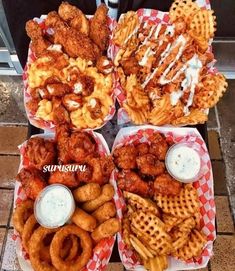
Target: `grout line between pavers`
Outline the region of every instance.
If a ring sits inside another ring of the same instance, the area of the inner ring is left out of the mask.
[[[14,156],[20,157],[19,156],[21,155],[19,154],[6,154],[0,153],[0,157],[3,156],[11,156],[9,157]]]
[[[7,187],[1,187],[0,185],[0,190],[5,190],[10,191],[14,190],[14,187],[11,188]]]
[[[218,111],[217,106],[215,106],[215,114],[217,123],[219,136],[221,136],[220,130],[221,128],[221,124],[220,123]]]
[[[222,235],[229,236],[233,236],[234,235],[234,231],[233,233],[231,232],[217,232],[216,234],[221,236]]]
[[[28,123],[14,123],[0,122],[0,127],[23,127],[21,126],[26,127],[28,126]]]

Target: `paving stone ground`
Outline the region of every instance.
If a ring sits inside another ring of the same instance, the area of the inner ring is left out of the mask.
[[[217,213],[216,221],[217,231],[217,238],[214,245],[214,255],[207,268],[198,270],[205,271],[235,271],[235,242],[234,227],[233,212],[235,205],[235,184],[234,180],[235,172],[235,134],[234,111],[235,96],[231,90],[235,88],[235,84],[232,80],[229,84],[231,89],[216,109],[211,110],[208,125],[209,150],[213,165],[215,190],[215,198]],[[14,185],[14,180],[19,164],[19,155],[17,146],[25,140],[27,135],[27,128],[23,119],[21,122],[14,120],[13,123],[2,117],[3,122],[0,125],[0,169],[0,271],[16,271],[20,270],[15,251],[15,245],[12,239],[12,235],[13,231],[11,219],[12,213],[12,204]],[[124,270],[121,263],[111,263],[106,270],[113,271],[120,271]],[[109,127],[113,127],[113,123],[109,123]]]

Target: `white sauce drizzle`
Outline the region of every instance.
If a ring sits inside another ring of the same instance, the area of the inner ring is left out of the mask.
[[[140,64],[138,65],[145,66],[147,64],[148,60],[148,58],[152,55],[154,55],[154,51],[150,48],[152,47],[148,47],[142,59],[138,62]]]
[[[136,26],[134,29],[124,41],[124,44],[126,44],[131,38],[133,36],[138,32],[139,28],[139,26]]]
[[[81,82],[77,82],[79,83],[75,83],[74,86],[74,92],[75,94],[79,94],[82,93],[83,89],[83,86]]]

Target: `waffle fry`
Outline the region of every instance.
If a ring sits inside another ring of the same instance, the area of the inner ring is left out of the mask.
[[[226,90],[228,85],[224,76],[220,74],[215,75],[209,74],[203,78],[202,83],[203,86],[199,89],[198,93],[195,96],[195,104],[197,107],[204,108],[210,108],[216,105],[221,97],[222,97]]]
[[[147,94],[138,86],[136,75],[129,75],[131,76],[127,77],[126,86],[125,88],[127,97],[127,101],[128,105],[134,108],[141,108],[141,107],[149,105],[149,98]]]
[[[173,107],[171,104],[170,96],[168,93],[161,98],[156,100],[154,106],[155,104],[155,107],[151,112],[149,115],[149,122],[153,124],[154,125],[163,125],[167,123],[171,123],[178,117],[184,116],[183,115],[183,108],[180,103],[177,103],[177,105]]]
[[[148,118],[149,112],[149,107],[146,106],[146,107],[139,108],[138,111],[134,108],[130,106],[126,103],[125,104],[124,102],[123,107],[127,112],[129,116],[133,123],[137,124],[142,124],[146,123]]]
[[[152,253],[146,248],[140,240],[133,235],[130,235],[130,241],[133,248],[138,252],[141,257],[141,258],[146,260],[150,257],[153,257]]]
[[[124,216],[122,222],[122,235],[124,243],[130,248],[131,247],[130,236],[131,231],[130,228],[130,222],[128,216]]]
[[[122,46],[131,36],[136,34],[139,24],[139,19],[137,14],[133,11],[130,11],[121,17],[113,38],[114,41],[117,45]]]
[[[182,247],[173,253],[174,256],[180,259],[185,261],[190,259],[196,257],[200,256],[203,248],[207,241],[207,240],[204,234],[203,233],[196,230],[193,230],[189,237],[189,239],[187,243]]]
[[[188,233],[192,231],[191,230],[195,228],[196,224],[196,223],[193,217],[190,217],[186,219],[181,223],[177,226],[177,227],[180,232]]]
[[[201,9],[199,7],[194,1],[190,0],[183,1],[181,0],[175,0],[172,5],[169,12],[170,20],[173,22],[177,20],[179,18],[183,18],[187,23],[193,15],[198,11]]]
[[[181,218],[175,217],[171,215],[163,213],[162,218],[162,219],[165,224],[165,228],[167,232],[170,232],[172,228],[176,226],[182,222],[184,220]]]
[[[216,31],[215,24],[215,16],[212,14],[215,13],[211,10],[201,10],[201,9],[192,15],[189,26],[190,32],[191,33],[192,33],[194,38],[198,37],[202,37],[204,39],[208,41],[209,39],[214,37],[215,29]]]
[[[189,115],[180,117],[172,121],[172,124],[175,126],[183,125],[187,124],[190,125],[201,124],[205,123],[208,119],[208,115],[206,113],[199,109],[196,108],[191,110]]]
[[[156,201],[158,206],[163,210],[163,212],[179,218],[187,218],[191,216],[196,212],[198,212],[199,208],[199,202],[198,198],[197,191],[191,184],[186,184],[182,190],[181,188],[180,194],[176,196],[164,196],[160,194],[154,196],[155,201]]]
[[[158,217],[151,213],[145,213],[141,211],[140,211],[133,213],[131,219],[132,223],[131,224],[131,228],[134,227],[140,232],[142,233],[143,239],[148,238],[148,246],[159,255],[165,255],[170,253],[172,248],[171,239],[171,238],[166,232],[164,228],[164,224]]]
[[[123,194],[125,198],[128,202],[128,206],[129,205],[136,210],[140,210],[144,212],[150,212],[156,215],[156,216],[160,216],[160,214],[157,206],[154,202],[149,199],[143,198],[135,194],[125,191],[124,190]]]

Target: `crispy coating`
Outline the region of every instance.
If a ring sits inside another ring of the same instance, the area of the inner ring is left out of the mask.
[[[38,23],[32,20],[28,20],[26,24],[26,30],[27,34],[30,38],[32,41],[32,49],[36,56],[37,57],[39,57],[44,54],[44,53],[51,44],[50,42],[43,37],[43,33],[42,30],[38,24]]]
[[[153,154],[146,154],[139,156],[136,158],[137,166],[141,173],[147,175],[151,175],[156,176],[161,174],[164,173],[165,169],[165,164],[157,159]]]
[[[42,169],[44,165],[49,165],[54,163],[56,158],[56,152],[54,143],[48,140],[41,138],[37,137],[33,137],[27,141],[27,144],[25,150],[25,154],[29,161],[31,165],[37,168],[38,169]]]
[[[46,186],[46,182],[43,175],[41,171],[35,168],[22,168],[21,170],[16,177],[19,182],[21,182],[22,187],[27,197],[33,200],[35,200],[38,195]]]
[[[116,211],[115,204],[111,201],[105,203],[92,213],[92,216],[95,217],[95,218],[99,224],[100,224],[109,219],[115,216],[116,215]]]
[[[70,156],[73,160],[77,162],[81,162],[85,160],[87,156],[89,156],[93,155],[97,148],[97,145],[95,141],[91,135],[85,132],[74,132],[69,139],[69,152]]]
[[[154,182],[154,192],[155,194],[170,195],[177,195],[180,193],[181,187],[181,183],[172,178],[169,174],[166,173],[159,176],[157,176]]]
[[[75,58],[80,57],[87,60],[95,61],[97,56],[96,55],[94,51],[94,47],[90,38],[84,34],[73,28],[67,25],[59,16],[56,12],[50,12],[47,17],[45,21],[45,23],[48,27],[52,27],[54,31],[54,42],[62,45],[65,52],[71,57]]]
[[[67,94],[72,92],[72,88],[67,84],[63,84],[63,83],[58,82],[56,83],[49,83],[43,88],[39,88],[39,91],[38,89],[40,96],[44,99],[52,99],[53,96],[58,97],[62,97]]]
[[[145,143],[140,143],[135,146],[137,150],[138,155],[144,155],[148,153],[149,151],[149,145],[146,141]]]
[[[149,152],[154,155],[160,160],[165,160],[165,158],[168,148],[169,148],[165,138],[159,133],[154,133],[149,139],[151,143],[150,145]]]
[[[150,196],[151,196],[153,192],[152,190],[152,186],[151,182],[146,182],[141,179],[138,175],[138,174],[130,170],[126,170],[124,171],[123,171],[118,174],[118,178],[117,183],[118,183],[118,187],[122,190],[137,194],[145,197]]]
[[[29,242],[32,235],[34,231],[39,225],[33,213],[27,220],[24,226],[22,234],[22,244],[24,248],[27,253],[29,252]]]
[[[57,146],[58,158],[58,162],[61,164],[66,164],[70,163],[72,159],[71,158],[69,154],[69,135],[70,137],[69,127],[67,124],[63,124],[61,125],[57,125],[56,128],[56,136]]]
[[[101,157],[100,160],[101,168],[103,176],[106,181],[108,181],[108,178],[109,180],[111,174],[115,167],[112,157],[113,156],[104,156],[106,157]]]
[[[120,230],[120,224],[118,219],[116,218],[111,218],[101,224],[92,232],[91,236],[93,240],[97,243],[104,238],[108,238],[112,236]]]
[[[134,169],[136,166],[136,161],[137,151],[134,145],[128,145],[126,146],[125,146],[115,149],[113,154],[114,158],[114,163],[115,163],[117,167],[124,169]]]
[[[84,34],[87,35],[89,34],[89,22],[83,12],[75,6],[70,5],[68,2],[62,2],[60,6],[59,5],[58,13],[61,18],[67,22],[72,27]]]
[[[62,98],[62,102],[65,107],[68,111],[74,111],[81,107],[82,105],[82,97],[81,95],[77,95],[73,93],[69,94],[67,94]]]
[[[97,225],[96,219],[91,215],[87,213],[81,209],[80,208],[76,208],[71,219],[73,223],[77,225],[79,227],[86,231],[91,232],[96,228],[96,223]]]
[[[54,229],[49,229],[41,227],[39,227],[39,228],[35,230],[30,240],[29,245],[29,255],[31,264],[33,269],[37,271],[54,271],[58,270],[49,263],[45,261],[43,261],[42,262],[40,253],[42,246],[43,240],[48,236],[56,232],[60,228]]]
[[[114,67],[113,68],[113,64],[111,60],[109,60],[106,56],[102,56],[99,58],[98,59],[96,63],[96,67],[98,70],[100,72],[104,74],[108,74],[112,72]]]
[[[22,234],[24,227],[25,223],[28,219],[33,213],[33,208],[34,204],[32,200],[28,199],[24,201],[23,201],[17,205],[13,213],[13,224],[15,229],[21,234]]]
[[[74,271],[81,270],[88,262],[92,255],[92,241],[88,233],[80,228],[74,225],[67,225],[63,227],[54,235],[50,248],[50,252],[52,260],[53,265],[56,267],[56,270],[65,271]],[[82,249],[82,253],[73,260],[73,264],[72,265],[70,261],[66,261],[62,259],[61,259],[60,255],[61,247],[65,238],[72,234],[76,236],[80,239]]]
[[[76,177],[76,173],[71,171],[66,172],[62,171],[56,171],[51,173],[50,177],[48,181],[49,184],[53,184],[57,183],[62,184],[70,188],[73,188],[78,187],[79,183],[79,182]]]
[[[73,193],[74,197],[77,202],[83,202],[93,200],[98,197],[101,193],[101,188],[99,184],[95,183],[88,183],[74,190]]]
[[[93,168],[90,164],[83,162],[84,163],[82,164],[86,166],[86,170],[84,171],[77,171],[77,178],[80,182],[89,183],[91,181],[93,172]]]
[[[102,52],[107,49],[109,40],[109,35],[110,31],[108,27],[108,15],[107,17],[108,10],[107,6],[105,4],[101,4],[97,9],[95,13],[93,18],[90,21],[90,36],[93,41],[97,44],[102,51]]]
[[[56,125],[58,124],[69,123],[70,121],[69,113],[68,112],[65,108],[62,103],[62,100],[58,98],[54,97],[53,96],[52,103],[52,109],[53,121]]]
[[[110,201],[113,198],[114,194],[114,189],[112,185],[110,184],[105,184],[102,188],[101,194],[96,198],[93,200],[88,201],[83,204],[82,207],[85,211],[92,212],[94,211],[101,206],[106,202]]]
[[[140,66],[137,59],[134,57],[130,57],[127,59],[121,60],[121,62],[120,63],[126,76],[128,76],[132,74],[138,74],[140,70],[141,67]]]

